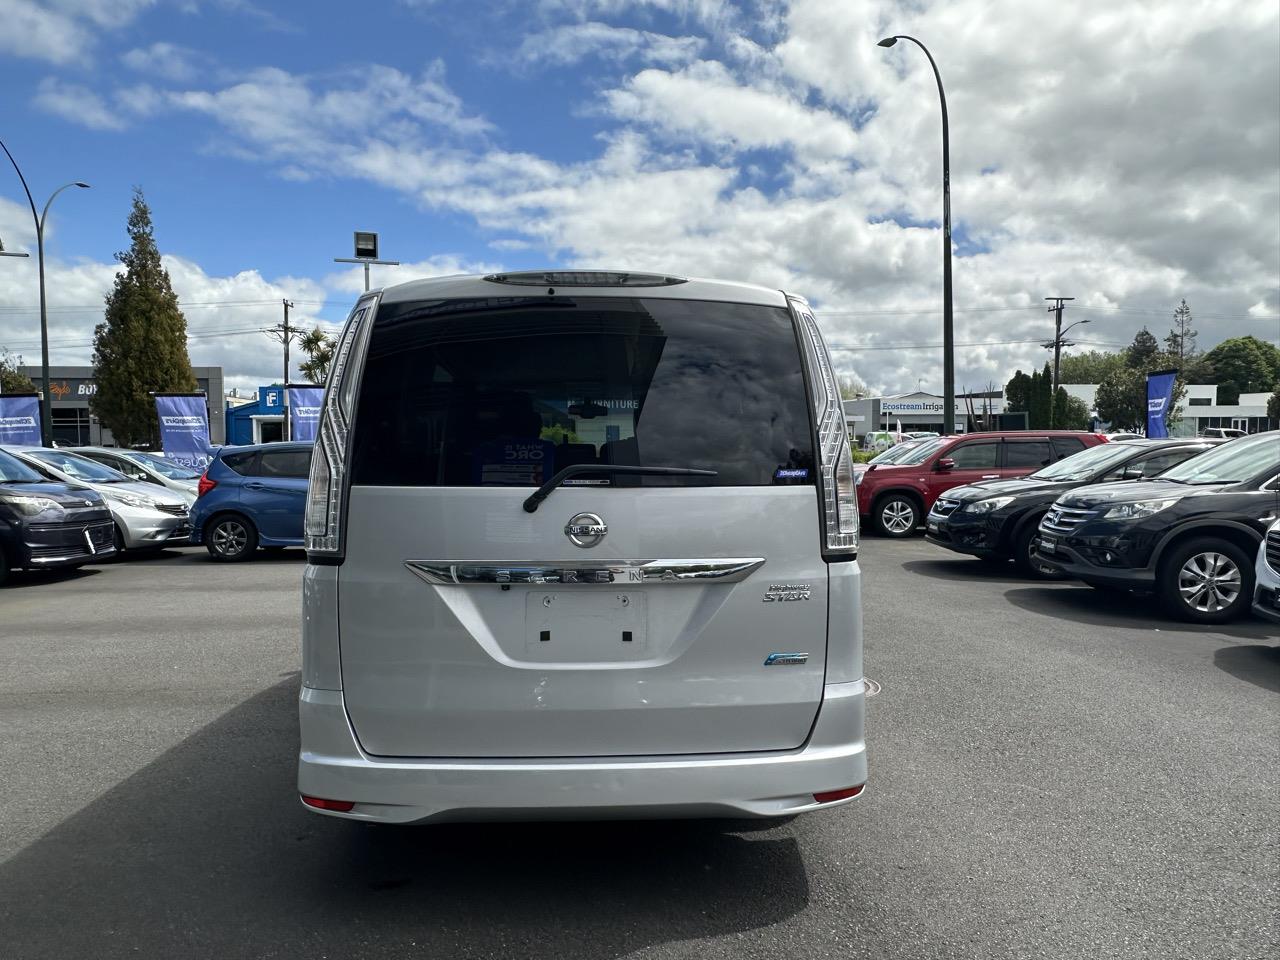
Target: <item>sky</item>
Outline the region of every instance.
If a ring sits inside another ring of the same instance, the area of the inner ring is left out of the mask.
[[[0,0],[0,137],[22,167],[39,207],[63,182],[89,181],[58,196],[45,227],[51,363],[87,363],[125,234],[132,187],[141,186],[152,209],[157,241],[188,320],[191,362],[224,366],[228,386],[249,389],[281,378],[280,347],[259,331],[279,321],[287,297],[296,321],[334,331],[363,287],[360,269],[332,263],[352,253],[352,230],[378,231],[382,256],[404,265],[372,268],[375,286],[426,276],[552,266],[609,267],[749,281],[806,295],[817,309],[838,366],[884,394],[941,389],[941,111],[927,58],[911,43],[880,49],[878,38],[906,33],[926,43],[943,74],[950,120],[957,388],[980,389],[1045,362],[1053,325],[1044,297],[1075,296],[1064,315],[1079,350],[1122,347],[1142,325],[1163,338],[1179,300],[1188,300],[1202,347],[1245,333],[1280,343],[1280,4],[1258,0],[947,0],[750,0],[382,0],[277,4],[247,0]],[[35,228],[16,173],[0,164],[0,241],[32,258],[0,258],[0,346],[39,362]]]

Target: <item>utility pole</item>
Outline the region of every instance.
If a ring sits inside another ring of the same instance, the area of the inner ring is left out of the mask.
[[[1061,349],[1064,345],[1073,345],[1063,340],[1062,317],[1065,302],[1074,300],[1074,297],[1045,297],[1045,301],[1054,301],[1054,306],[1048,308],[1048,312],[1055,314],[1055,336],[1052,342],[1043,344],[1046,348],[1053,350],[1052,383],[1050,401],[1050,429],[1056,428],[1056,396],[1059,384]],[[1078,322],[1083,323],[1090,322],[1085,320]]]
[[[284,371],[282,394],[283,418],[282,438],[289,441],[291,432],[290,427],[288,386],[289,382],[290,358],[290,341],[300,332],[300,328],[289,325],[289,311],[294,305],[290,300],[282,299],[284,314],[283,323],[264,331],[269,336],[283,344],[283,373]]]

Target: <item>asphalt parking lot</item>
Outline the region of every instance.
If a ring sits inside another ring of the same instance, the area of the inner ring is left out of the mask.
[[[1210,629],[1151,618],[1144,603],[1067,583],[1033,584],[916,541],[870,540],[864,548],[867,673],[884,686],[869,706],[870,787],[849,807],[747,832],[709,823],[373,827],[311,816],[298,807],[293,788],[301,555],[292,551],[240,566],[213,565],[202,551],[185,550],[46,580],[20,574],[0,595],[0,780],[0,955],[11,958],[199,957],[832,958],[1275,957],[1280,949],[1280,640],[1273,625],[1252,621]]]

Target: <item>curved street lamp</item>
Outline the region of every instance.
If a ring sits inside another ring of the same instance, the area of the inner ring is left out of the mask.
[[[51,393],[49,387],[49,356],[43,237],[45,223],[50,206],[58,194],[72,186],[87,189],[91,186],[83,181],[75,181],[62,185],[51,194],[41,213],[37,215],[35,203],[24,176],[12,155],[0,140],[0,149],[4,150],[20,179],[28,200],[36,230],[38,254],[41,344],[42,357],[41,368],[42,381],[41,426],[42,443],[47,447],[52,443]]]
[[[900,40],[907,40],[917,45],[924,53],[932,67],[937,85],[941,107],[942,131],[943,209],[943,281],[944,417],[944,435],[950,433],[954,427],[955,406],[952,271],[949,157],[949,129],[946,99],[942,81],[935,61],[927,47],[916,38],[905,35],[894,35],[878,41],[878,46],[888,48],[893,46]]]

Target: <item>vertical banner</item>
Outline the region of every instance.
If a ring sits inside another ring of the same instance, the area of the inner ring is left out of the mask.
[[[155,401],[160,427],[163,450],[166,458],[192,469],[202,469],[210,463],[211,455],[206,399],[205,394],[156,394]]]
[[[317,435],[320,411],[324,388],[319,386],[311,387],[301,387],[289,386],[288,391],[288,403],[287,410],[290,421],[289,438],[296,441],[314,441]]]
[[[1172,370],[1147,373],[1147,422],[1146,437],[1151,438],[1168,438],[1167,418],[1172,402],[1177,372]]]
[[[0,394],[0,444],[35,446],[42,445],[40,422],[40,400],[38,394]]]

